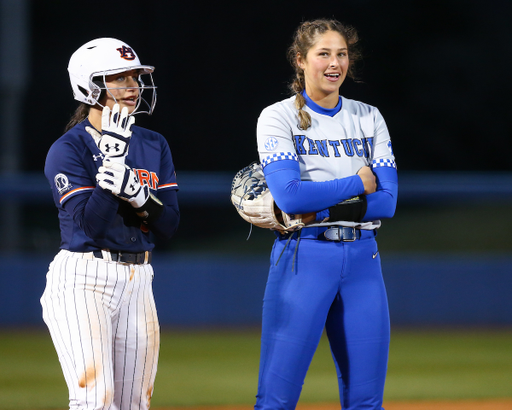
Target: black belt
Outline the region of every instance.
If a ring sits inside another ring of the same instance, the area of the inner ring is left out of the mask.
[[[103,252],[108,252],[110,255],[112,261],[123,263],[134,264],[138,264],[151,263],[152,254],[151,251],[142,252],[136,253],[132,253],[120,251],[110,250],[104,250]],[[93,251],[93,255],[97,258],[105,259],[101,250],[96,250],[98,251]]]
[[[313,239],[326,241],[345,242],[352,242],[362,238],[374,237],[376,234],[376,230],[363,230],[351,227],[339,226],[331,226],[327,227],[323,226],[304,228],[300,231],[300,239]],[[298,237],[299,235],[297,231],[289,234],[279,235],[281,239],[288,239],[292,236]]]

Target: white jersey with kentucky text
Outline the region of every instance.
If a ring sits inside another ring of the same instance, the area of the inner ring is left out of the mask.
[[[364,103],[342,97],[342,109],[332,117],[316,112],[307,106],[302,108],[311,115],[312,125],[308,130],[301,129],[294,104],[295,96],[269,106],[263,110],[258,121],[258,132],[257,137],[260,160],[263,167],[272,162],[287,159],[297,160],[300,165],[302,181],[325,181],[355,175],[360,168],[370,164],[373,168],[384,166],[396,168],[389,134],[385,121],[377,108]]]

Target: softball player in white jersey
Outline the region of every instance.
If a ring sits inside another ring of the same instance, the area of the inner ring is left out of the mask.
[[[340,401],[344,410],[382,409],[389,340],[389,314],[378,249],[375,238],[380,219],[392,217],[395,211],[397,194],[397,173],[388,130],[381,114],[375,107],[339,96],[339,89],[346,76],[352,74],[353,62],[358,58],[356,30],[335,20],[316,20],[302,23],[296,32],[294,42],[289,51],[289,57],[296,74],[292,87],[294,96],[265,108],[258,119],[257,136],[259,156],[268,186],[278,207],[289,215],[316,213],[316,221],[295,232],[278,234],[271,253],[269,275],[264,297],[263,308],[260,372],[255,410],[295,409],[307,371],[324,329],[328,337],[338,377]]]
[[[153,270],[151,264],[152,243],[149,232],[167,240],[174,234],[179,222],[176,179],[171,153],[164,137],[157,133],[134,125],[133,113],[144,112],[151,113],[157,98],[151,75],[154,67],[142,65],[133,49],[118,39],[100,38],[83,45],[71,57],[68,69],[75,98],[81,102],[64,135],[53,144],[48,153],[45,166],[45,174],[50,183],[59,217],[61,233],[61,250],[50,264],[45,291],[41,299],[44,320],[50,331],[69,390],[69,409],[148,409],[153,392],[159,351],[159,326],[152,289]],[[152,94],[149,104],[141,97],[144,90]],[[143,74],[149,76],[151,85],[146,87],[142,81]]]

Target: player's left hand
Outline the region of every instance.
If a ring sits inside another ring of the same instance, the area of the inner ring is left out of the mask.
[[[114,104],[112,112],[108,106],[104,106],[102,113],[102,136],[98,144],[100,151],[113,162],[124,163],[124,159],[128,153],[129,144],[132,133],[131,128],[135,121],[134,116],[129,116],[127,107],[123,107],[121,113],[118,112],[120,108],[119,104]]]
[[[99,169],[96,178],[100,187],[109,191],[118,197],[128,202],[135,208],[140,208],[145,204],[149,197],[149,187],[146,185],[142,186],[139,181],[137,174],[129,167],[126,164],[114,162],[107,158],[103,161],[103,165]]]

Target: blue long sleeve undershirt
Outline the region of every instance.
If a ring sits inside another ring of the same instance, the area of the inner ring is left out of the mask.
[[[269,164],[264,168],[264,172],[268,186],[278,207],[286,213],[294,214],[300,214],[312,212],[325,213],[328,208],[347,199],[364,193],[364,186],[360,177],[356,175],[344,178],[320,182],[312,181],[301,181],[300,176],[300,166],[297,161],[289,160],[281,160]],[[382,167],[373,170],[377,178],[377,192],[367,195],[367,210],[363,222],[392,217],[395,213],[398,188],[396,168]]]
[[[374,193],[366,196],[367,200],[367,211],[362,221],[371,221],[381,219],[392,218],[395,213],[397,203],[398,191],[398,180],[397,171],[395,168],[387,167],[380,167],[372,169],[376,176],[377,182],[377,191]]]

